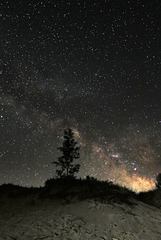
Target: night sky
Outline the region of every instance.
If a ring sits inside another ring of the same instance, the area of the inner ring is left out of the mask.
[[[61,154],[57,149],[62,143],[64,129],[72,127],[76,139],[81,146],[79,162],[81,166],[78,176],[83,178],[89,175],[99,179],[112,181],[137,191],[154,189],[156,176],[161,170],[161,27],[161,4],[159,0],[136,1],[132,0],[127,1],[103,0],[98,1],[64,0],[37,0],[33,1],[21,0],[8,1],[2,0],[0,4],[0,39],[1,43],[0,52],[0,170],[0,184],[7,183],[18,184],[24,186],[42,186],[46,180],[55,176],[55,166],[51,164]]]

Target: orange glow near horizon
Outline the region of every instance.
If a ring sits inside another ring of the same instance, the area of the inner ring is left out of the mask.
[[[113,158],[113,155],[110,156],[105,150],[98,145],[93,143],[92,148],[92,157],[94,165],[95,165],[95,161],[97,163],[96,168],[102,170],[102,179],[106,178],[105,177],[105,176],[109,179],[115,184],[117,184],[125,187],[137,193],[142,192],[144,192],[152,190],[156,188],[155,181],[155,179],[151,179],[146,176],[146,174],[141,173],[130,170],[128,170],[128,165],[125,163],[119,161],[119,154],[118,156],[117,154],[118,158]],[[155,160],[150,156],[150,161],[151,163]],[[143,162],[145,162],[144,156],[142,156]],[[95,177],[97,178],[97,173],[94,172]],[[101,164],[105,163],[105,165]]]
[[[120,185],[132,190],[133,191],[137,193],[142,192],[144,192],[152,190],[156,188],[155,181],[155,179],[150,179],[145,176],[139,176],[139,174],[135,173],[133,174],[128,172],[126,166],[126,165],[117,166],[114,164],[111,169],[112,172],[111,179],[114,178],[114,180],[113,182]]]
[[[149,191],[155,189],[155,183],[154,179],[149,179],[144,176],[144,177],[139,176],[135,175],[131,176],[126,176],[125,178],[125,182],[123,178],[122,180],[122,184],[120,185],[123,185],[128,188],[135,192],[140,193],[138,192],[142,192]]]
[[[136,192],[138,192],[147,191],[155,189],[156,185],[155,187],[155,183],[154,180],[150,179],[148,179],[145,177],[140,177],[134,176],[132,179],[131,185],[131,189]]]

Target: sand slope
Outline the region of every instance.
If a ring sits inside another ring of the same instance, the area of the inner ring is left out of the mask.
[[[9,240],[38,240],[42,239],[51,240],[83,240],[87,239],[92,240],[98,239],[101,240],[131,240],[135,239],[148,240],[161,240],[161,210],[155,207],[144,204],[146,203],[138,202],[133,206],[122,204],[109,204],[101,203],[97,200],[87,200],[70,204],[64,204],[53,200],[35,201],[29,200],[19,201],[15,199],[8,202],[5,200],[0,206],[0,240],[4,239]]]

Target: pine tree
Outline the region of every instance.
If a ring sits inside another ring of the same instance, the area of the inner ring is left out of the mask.
[[[76,147],[77,143],[74,138],[74,134],[70,128],[69,129],[64,131],[64,136],[63,145],[64,146],[56,148],[63,154],[58,159],[58,161],[55,161],[53,162],[59,169],[56,170],[57,176],[61,178],[71,176],[73,177],[75,173],[77,173],[79,172],[80,164],[73,164],[74,159],[78,159],[80,156],[79,152],[80,147]]]

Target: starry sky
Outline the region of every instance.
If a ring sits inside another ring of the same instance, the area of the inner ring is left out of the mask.
[[[42,186],[46,180],[55,176],[55,166],[50,163],[57,159],[60,154],[56,147],[61,146],[64,129],[71,127],[75,137],[81,147],[80,152],[81,156],[79,160],[81,167],[78,176],[83,178],[89,175],[102,180],[108,180],[127,187],[137,192],[149,190],[155,188],[155,177],[161,170],[161,31],[160,27],[161,17],[161,4],[159,0],[134,1],[94,0],[85,1],[77,0],[37,0],[33,1],[21,0],[8,1],[2,0],[0,4],[0,14],[1,24],[0,39],[1,43],[0,54],[0,178],[0,184],[7,183],[12,183],[24,186]]]

